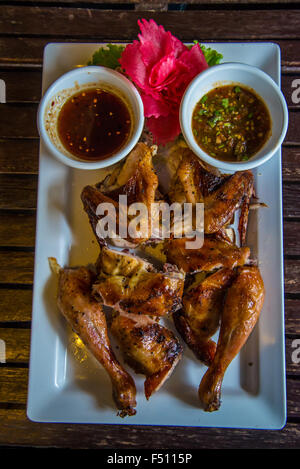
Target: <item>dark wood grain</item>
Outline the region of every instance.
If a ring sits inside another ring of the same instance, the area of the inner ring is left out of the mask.
[[[294,335],[296,336],[300,336],[300,313],[299,315],[300,307],[300,300],[296,298],[286,298],[285,301],[285,330],[286,334]]]
[[[6,366],[2,366],[0,369],[0,403],[26,404],[27,398],[28,369],[24,368],[19,368]]]
[[[8,365],[14,363],[12,364],[28,363],[29,359],[30,343],[30,329],[4,328],[0,328],[0,340],[3,340],[5,342],[6,362]]]
[[[21,212],[2,210],[4,211],[0,211],[0,247],[29,247],[33,248],[35,244],[35,231],[36,211],[31,211]]]
[[[24,175],[22,174],[15,175],[11,174],[0,174],[0,208],[7,209],[31,209],[36,208],[37,184],[37,176],[29,174]]]
[[[233,448],[298,448],[299,440],[299,424],[289,423],[281,430],[272,432],[263,430],[259,431],[255,430],[206,428],[164,427],[130,426],[130,433],[128,427],[120,425],[107,426],[97,425],[59,424],[47,424],[31,422],[27,417],[25,409],[9,409],[1,408],[0,413],[1,424],[0,429],[0,445],[12,445],[16,443],[27,446],[50,446],[72,448],[115,448],[138,449],[145,448],[160,449],[164,448],[171,449],[181,448],[188,449],[208,448],[212,449]],[[11,386],[16,385],[12,379],[16,379],[22,393],[26,384],[26,372],[23,377],[12,372],[7,378],[12,380]],[[292,384],[289,399],[300,397]],[[23,398],[25,404],[25,395],[23,391]]]
[[[126,40],[136,38],[138,31],[137,21],[141,16],[139,12],[116,11],[109,14],[105,11],[94,9],[45,7],[15,6],[7,6],[1,13],[1,33],[17,36],[30,35],[44,36],[46,30],[49,37],[68,36],[79,38],[87,36],[100,39],[107,37],[108,31],[110,38]],[[259,15],[254,11],[231,11],[229,16],[226,11],[218,10],[208,10],[205,14],[205,22],[201,11],[170,12],[144,12],[143,16],[147,19],[154,18],[158,23],[162,24],[183,40],[187,40],[197,37],[201,40],[206,37],[210,37],[212,30],[218,38],[235,39],[247,39],[251,40],[260,39],[300,39],[299,23],[300,15],[300,10],[266,10],[261,11]],[[126,28],[120,28],[120,24],[126,24]]]
[[[289,218],[294,218],[300,216],[300,206],[299,202],[300,192],[300,185],[290,182],[286,182],[283,186],[283,207],[284,217]]]
[[[284,285],[286,293],[290,293],[299,295],[300,293],[300,260],[296,259],[286,259],[285,262],[285,281]]]
[[[33,252],[22,251],[0,250],[0,284],[12,284],[10,283],[19,284],[27,284],[31,285],[33,281],[34,256]]]
[[[0,139],[0,173],[38,173],[39,146],[39,139],[22,139],[16,138],[14,139]]]
[[[2,323],[15,322],[22,323],[31,321],[32,303],[32,289],[26,289],[2,288],[0,292],[0,322]]]

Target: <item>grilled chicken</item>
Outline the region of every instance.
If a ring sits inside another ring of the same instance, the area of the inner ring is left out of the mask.
[[[240,243],[242,246],[245,242],[247,228],[249,205],[253,192],[254,177],[251,171],[243,171],[235,173],[227,179],[221,186],[206,197],[204,201],[204,229],[205,233],[215,233],[228,224],[232,219],[236,210],[241,208],[241,214],[239,222]]]
[[[249,247],[238,247],[219,233],[214,235],[205,235],[203,246],[198,249],[186,249],[187,238],[175,238],[166,240],[164,248],[167,260],[167,262],[175,264],[186,273],[194,273],[202,271],[210,272],[215,269],[224,267],[233,268],[246,264],[249,259],[250,251]]]
[[[181,148],[181,160],[177,168],[168,193],[169,200],[172,202],[185,203],[192,203],[192,204],[204,202],[204,198],[221,185],[227,176],[219,174],[219,172],[212,172],[203,167],[203,163],[199,159],[192,151],[187,148]]]
[[[152,394],[160,388],[173,371],[181,357],[182,353],[182,348],[178,340],[171,331],[146,315],[127,314],[115,312],[111,324],[111,332],[120,345],[125,361],[133,368],[136,373],[140,373],[145,375],[144,390],[146,398],[149,399]]]
[[[197,157],[189,150],[185,150],[168,194],[169,198],[171,202],[188,203],[204,203],[204,232],[210,234],[218,232],[232,221],[236,210],[241,209],[239,224],[240,243],[244,246],[247,228],[249,207],[250,202],[254,189],[254,179],[251,171],[247,171],[237,172],[232,175],[216,174],[204,168]]]
[[[95,279],[95,274],[90,270],[85,267],[73,268],[60,268],[55,259],[51,257],[50,261],[51,269],[58,273],[58,292],[57,301],[59,309],[74,331],[81,339],[86,346],[105,369],[111,380],[113,392],[113,397],[122,417],[135,414],[136,398],[136,391],[135,384],[132,378],[117,360],[111,347],[107,333],[107,328],[106,319],[101,306],[91,295],[91,287]]]
[[[199,388],[199,397],[205,411],[214,411],[219,410],[222,384],[225,372],[230,363],[238,353],[248,338],[256,323],[263,305],[264,297],[264,284],[260,273],[258,267],[251,267],[245,266],[238,269],[237,275],[228,290],[226,296],[221,317],[221,323],[216,352],[213,360],[202,379]]]
[[[216,349],[216,343],[210,338],[218,331],[220,320],[224,296],[227,288],[234,274],[233,269],[224,268],[210,275],[200,282],[196,282],[186,289],[183,296],[183,307],[180,311],[173,314],[173,317],[176,328],[184,340],[194,353],[198,359],[208,366],[210,365],[214,357]]]
[[[99,256],[97,263],[98,278],[93,285],[93,295],[107,306],[112,307],[120,312],[125,312],[135,314],[147,314],[153,316],[164,316],[175,311],[180,307],[184,284],[184,273],[180,271],[174,266],[165,265],[163,271],[159,272],[149,263],[137,257],[127,253],[113,250],[103,247]]]
[[[97,227],[101,217],[97,212],[97,207],[103,203],[111,203],[115,209],[116,215],[116,233],[111,233],[110,242],[115,245],[121,247],[134,247],[144,242],[151,237],[152,225],[151,206],[155,200],[158,183],[158,179],[152,163],[152,158],[155,152],[155,147],[150,148],[143,143],[138,143],[126,159],[123,166],[118,166],[116,170],[101,183],[96,186],[87,186],[82,190],[81,198],[83,203],[84,209],[88,215],[91,226],[100,245],[106,244],[105,240]],[[131,221],[137,214],[130,215],[125,207],[119,203],[119,196],[126,196],[128,208],[132,203],[142,203],[147,209],[146,219],[142,221],[144,230],[134,233],[135,237],[127,231]]]

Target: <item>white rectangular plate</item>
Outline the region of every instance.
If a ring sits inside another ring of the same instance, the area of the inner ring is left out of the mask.
[[[138,392],[136,416],[123,419],[117,416],[116,409],[111,396],[111,385],[106,373],[85,350],[76,346],[76,336],[71,332],[56,306],[56,284],[48,264],[48,256],[55,256],[61,265],[85,265],[96,260],[98,252],[96,242],[80,200],[81,189],[87,184],[93,184],[102,179],[100,171],[85,171],[69,168],[56,161],[41,144],[40,156],[35,264],[32,328],[28,402],[27,410],[28,416],[32,421],[49,422],[157,425],[281,429],[286,423],[286,407],[284,335],[282,222],[281,159],[280,151],[268,162],[254,171],[258,197],[269,206],[257,211],[251,211],[247,242],[258,259],[266,289],[266,298],[259,322],[242,351],[229,366],[223,382],[222,403],[220,411],[207,413],[200,409],[197,394],[198,385],[206,367],[195,360],[192,353],[185,347],[184,357],[171,377],[148,402],[143,395],[143,377],[132,374],[135,378]],[[238,61],[260,67],[280,85],[280,48],[274,43],[216,43],[210,45],[223,54],[225,62]],[[101,44],[57,44],[48,44],[44,52],[43,91],[62,74],[79,65],[85,65]]]

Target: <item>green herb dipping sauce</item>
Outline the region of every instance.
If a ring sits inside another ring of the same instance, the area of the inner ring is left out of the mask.
[[[246,161],[260,150],[270,135],[271,129],[271,120],[268,109],[261,98],[247,88],[236,85],[228,85],[215,88],[201,98],[195,107],[192,118],[192,128],[195,140],[202,150],[211,156],[224,161]]]

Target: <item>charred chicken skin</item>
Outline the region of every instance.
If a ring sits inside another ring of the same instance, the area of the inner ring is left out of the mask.
[[[106,305],[111,307],[121,312],[125,312],[135,314],[147,314],[153,316],[164,316],[175,311],[180,307],[184,284],[184,273],[180,271],[174,266],[165,266],[164,271],[158,272],[154,269],[153,265],[137,257],[124,252],[116,251],[103,247],[99,256],[97,263],[98,276],[92,287],[94,296]]]
[[[168,240],[166,240],[164,248],[168,262],[175,264],[186,273],[194,273],[202,271],[210,272],[215,269],[224,267],[233,268],[246,264],[250,256],[250,249],[247,247],[238,247],[228,240],[218,234],[211,236],[205,235],[203,246],[198,249],[186,249],[186,238],[175,238]]]
[[[97,212],[97,207],[102,203],[112,203],[116,212],[116,235],[122,233],[121,228],[122,219],[126,216],[128,228],[131,219],[128,212],[122,215],[122,211],[127,210],[119,204],[119,195],[127,196],[127,206],[137,202],[145,204],[147,210],[146,231],[147,237],[145,237],[143,232],[138,236],[132,238],[127,231],[125,239],[113,237],[110,240],[112,244],[121,247],[134,247],[144,242],[151,237],[152,227],[151,207],[155,199],[158,186],[158,179],[152,163],[152,157],[155,152],[154,147],[150,148],[143,143],[138,143],[129,155],[122,166],[117,167],[115,171],[101,183],[96,186],[87,186],[82,190],[81,198],[83,203],[84,209],[88,215],[91,226],[100,245],[106,244],[105,239],[102,238],[97,229],[97,225],[101,217]]]
[[[210,275],[200,282],[193,284],[184,292],[183,301],[183,307],[180,311],[173,314],[173,317],[176,328],[186,343],[194,353],[196,357],[206,365],[210,365],[214,357],[216,349],[216,343],[210,338],[218,331],[220,320],[224,296],[227,288],[234,274],[233,269],[224,268]]]
[[[133,368],[136,373],[140,373],[145,375],[144,390],[146,398],[149,399],[152,394],[160,388],[173,371],[181,357],[182,353],[182,348],[178,340],[171,331],[146,315],[139,315],[127,314],[115,312],[112,319],[110,328],[113,335],[119,343],[126,362]]]
[[[219,409],[220,405],[221,392],[222,384],[225,372],[230,363],[239,352],[245,343],[253,329],[257,321],[264,302],[264,284],[260,273],[258,267],[251,267],[245,266],[237,269],[237,274],[227,292],[222,312],[220,330],[216,352],[213,360],[202,379],[198,391],[200,400],[205,411],[214,411]]]
[[[91,295],[91,287],[95,279],[95,274],[85,267],[73,268],[60,268],[55,259],[51,258],[50,263],[52,269],[58,273],[58,292],[57,301],[59,309],[74,331],[81,339],[86,346],[105,369],[111,380],[113,391],[113,397],[122,417],[135,414],[136,398],[136,389],[135,384],[132,378],[117,360],[111,347],[107,333],[107,328],[106,319],[101,306]]]

